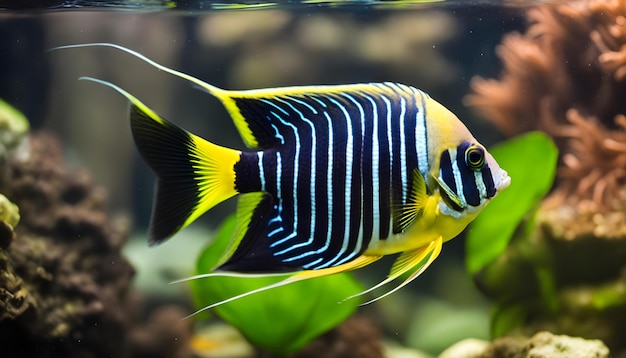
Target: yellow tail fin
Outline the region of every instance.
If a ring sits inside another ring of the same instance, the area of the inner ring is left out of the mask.
[[[80,78],[92,81],[111,87],[126,97],[131,103],[130,114],[131,128],[137,148],[157,176],[157,183],[154,206],[151,219],[149,244],[153,245],[163,242],[217,204],[237,194],[235,187],[235,177],[234,164],[239,161],[241,152],[216,145],[186,131],[161,117],[128,92],[109,82],[87,77]]]

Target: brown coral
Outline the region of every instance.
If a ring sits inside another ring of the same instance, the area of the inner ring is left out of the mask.
[[[590,197],[596,208],[601,208],[605,203],[610,208],[619,209],[623,207],[623,194],[618,192],[626,181],[626,117],[622,114],[615,116],[615,122],[619,126],[619,130],[610,130],[604,126],[594,117],[585,118],[575,109],[571,109],[566,112],[566,118],[571,124],[567,130],[562,132],[563,136],[568,139],[569,151],[562,154],[562,166],[559,173],[561,183],[558,192],[554,195],[552,200],[563,201],[568,193],[574,193],[580,198]]]
[[[545,131],[554,137],[562,154],[558,177],[558,186],[550,203],[560,203],[566,198],[574,203],[591,201],[595,209],[603,212],[623,209],[626,193],[622,188],[626,183],[626,117],[626,103],[623,99],[626,91],[626,0],[592,0],[544,5],[530,9],[527,14],[529,27],[525,34],[514,33],[506,36],[497,50],[505,68],[500,80],[487,80],[476,77],[472,82],[473,94],[467,97],[466,102],[499,127],[505,134],[512,135],[535,129]]]
[[[69,168],[64,162],[58,141],[50,135],[38,134],[30,137],[27,145],[10,157],[0,169],[0,191],[20,207],[21,220],[14,233],[8,225],[0,225],[0,340],[2,343],[2,357],[91,357],[107,356],[124,357],[189,357],[190,353],[186,344],[190,331],[189,322],[179,322],[183,314],[177,311],[163,319],[140,326],[138,314],[141,303],[131,285],[134,270],[120,252],[127,237],[127,224],[111,222],[106,213],[106,196],[103,190],[95,185],[87,171]],[[165,329],[148,329],[160,323]],[[146,340],[154,344],[149,347],[144,344]]]
[[[21,223],[16,227],[14,238],[4,253],[2,290],[13,299],[2,302],[12,309],[3,312],[0,333],[4,340],[13,342],[2,352],[8,356],[34,356],[43,357],[52,355],[75,356],[95,351],[123,355],[127,349],[121,332],[128,321],[126,304],[133,269],[120,253],[121,246],[125,239],[125,232],[109,223],[104,208],[104,194],[100,188],[95,187],[86,173],[68,169],[63,163],[61,149],[52,137],[44,135],[30,137],[29,146],[9,158],[0,175],[0,190],[21,208]],[[106,340],[94,340],[96,336],[107,337],[114,345],[106,347]],[[76,341],[85,342],[79,350]]]

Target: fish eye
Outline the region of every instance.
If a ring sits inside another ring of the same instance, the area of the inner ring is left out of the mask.
[[[481,170],[485,163],[485,159],[484,150],[480,147],[476,145],[471,145],[466,149],[465,153],[465,157],[466,165],[472,169],[476,171]]]

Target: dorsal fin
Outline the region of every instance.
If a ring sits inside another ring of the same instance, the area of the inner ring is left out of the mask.
[[[249,147],[269,148],[281,143],[287,133],[291,131],[290,127],[307,126],[306,121],[326,121],[330,108],[341,105],[343,109],[349,112],[359,110],[349,101],[348,96],[355,98],[385,94],[392,98],[396,97],[400,94],[413,96],[415,91],[412,87],[391,83],[363,83],[361,84],[317,86],[298,86],[239,91],[225,91],[213,94],[220,99],[231,116],[239,131],[245,144]]]
[[[231,116],[246,146],[252,148],[269,148],[280,142],[282,134],[277,128],[272,118],[275,114],[288,123],[303,113],[300,109],[284,106],[288,113],[273,113],[272,105],[285,100],[289,100],[308,110],[312,108],[323,109],[325,98],[347,93],[353,96],[362,97],[368,95],[375,95],[386,94],[392,98],[401,95],[414,96],[416,90],[412,87],[391,82],[362,84],[317,86],[298,86],[240,91],[232,91],[223,89],[205,82],[191,75],[164,66],[134,50],[112,43],[88,43],[55,47],[49,50],[66,49],[88,47],[110,47],[127,53],[162,71],[189,81],[220,100]]]
[[[289,87],[283,88],[229,92],[223,96],[218,96],[231,116],[241,135],[245,145],[252,148],[259,147],[264,149],[283,144],[296,129],[310,122],[326,120],[324,113],[331,102],[328,99],[340,92],[339,87],[331,86],[309,86],[307,87]],[[341,86],[341,87],[349,90],[350,86]]]

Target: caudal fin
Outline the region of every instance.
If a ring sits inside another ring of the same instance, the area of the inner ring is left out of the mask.
[[[150,244],[157,244],[167,239],[192,222],[212,207],[236,194],[234,165],[239,159],[239,152],[218,146],[192,134],[159,117],[152,117],[150,112],[144,112],[141,107],[133,104],[130,111],[131,127],[136,146],[150,167],[154,170],[158,177],[150,228]]]
[[[186,131],[161,117],[128,92],[111,83],[93,78],[84,77],[80,79],[93,81],[110,87],[122,94],[131,102],[130,119],[132,132],[137,148],[147,163],[157,175],[155,198],[150,225],[149,244],[153,245],[163,242],[188,225],[212,207],[236,194],[234,165],[240,158],[239,151],[218,146]]]

